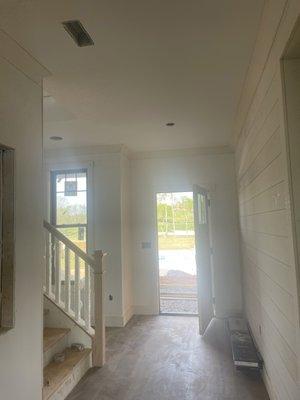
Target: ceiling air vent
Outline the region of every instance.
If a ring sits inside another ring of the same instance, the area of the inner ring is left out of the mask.
[[[69,21],[61,22],[64,28],[69,34],[73,39],[78,46],[81,47],[94,45],[94,43],[92,39],[79,20],[73,20]]]

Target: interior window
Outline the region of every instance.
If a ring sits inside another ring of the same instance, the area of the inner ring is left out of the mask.
[[[51,173],[51,223],[78,246],[83,250],[87,251],[87,169],[81,169],[79,170],[53,171]]]

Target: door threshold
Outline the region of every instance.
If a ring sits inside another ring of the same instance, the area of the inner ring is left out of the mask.
[[[193,317],[197,317],[198,315],[199,314],[183,313],[167,313],[159,312],[159,315],[162,316],[178,316]]]

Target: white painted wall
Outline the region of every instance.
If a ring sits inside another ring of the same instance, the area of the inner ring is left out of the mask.
[[[92,191],[93,203],[92,220],[94,247],[103,249],[111,254],[107,257],[106,291],[106,308],[107,324],[111,326],[123,326],[133,314],[158,314],[158,296],[156,232],[156,215],[155,192],[160,191],[191,191],[194,184],[205,185],[212,189],[212,219],[215,271],[216,312],[219,317],[239,313],[242,308],[240,277],[236,194],[233,153],[202,155],[186,152],[161,154],[156,158],[143,158],[148,156],[140,153],[141,159],[134,158],[129,160],[121,148],[109,152],[109,147],[66,149],[45,152],[47,168],[80,167],[87,163],[92,165]],[[151,249],[141,250],[142,241],[153,243]],[[113,294],[114,301],[108,301],[108,294]]]
[[[212,188],[212,230],[214,251],[216,311],[218,316],[230,315],[241,311],[242,306],[240,278],[238,226],[234,162],[233,154],[190,155],[189,152],[172,152],[162,153],[151,158],[131,159],[131,188],[132,240],[132,249],[134,288],[134,312],[138,314],[158,314],[158,270],[156,224],[156,193],[172,191],[192,191],[194,183]],[[151,242],[151,249],[142,249],[141,242]]]
[[[41,400],[42,391],[42,296],[43,235],[42,220],[43,215],[42,202],[42,97],[41,78],[38,84],[2,58],[5,48],[17,52],[16,43],[4,42],[1,37],[0,74],[0,142],[15,149],[16,162],[15,167],[16,228],[15,267],[15,328],[0,335],[0,399],[25,400]],[[21,56],[18,61],[23,61],[22,54],[17,53]],[[6,59],[11,57],[4,54]]]
[[[122,151],[122,146],[97,146],[92,148],[63,149],[45,152],[45,167],[46,179],[49,180],[49,171],[53,169],[88,167],[89,181],[89,193],[91,197],[89,215],[90,235],[92,239],[89,247],[91,255],[96,248],[109,253],[105,260],[106,264],[105,285],[106,289],[105,300],[106,326],[123,326],[131,315],[130,299],[131,287],[131,272],[129,223],[128,180],[128,161],[126,155]],[[108,300],[111,293],[113,300]]]
[[[256,45],[238,110],[235,129],[236,139],[236,164],[238,185],[243,264],[245,310],[257,343],[265,361],[264,378],[272,400],[295,400],[300,398],[299,389],[299,308],[296,282],[299,267],[295,265],[295,258],[290,206],[290,194],[288,178],[284,114],[280,60],[300,12],[300,1],[268,0],[266,4]]]
[[[131,197],[130,184],[130,163],[126,155],[121,154],[121,224],[122,256],[122,277],[123,299],[123,306],[124,324],[126,324],[133,315],[133,274],[131,248],[132,233],[131,228],[131,206],[130,201]]]
[[[121,218],[121,182],[120,153],[113,153],[111,154],[102,154],[99,158],[94,160],[93,175],[93,179],[94,185],[93,189],[94,193],[94,224],[95,248],[99,248],[109,253],[109,255],[106,260],[106,272],[105,277],[106,297],[105,301],[106,319],[108,326],[122,326],[123,316],[122,277]],[[110,302],[108,298],[111,293],[114,299]]]
[[[283,69],[285,89],[287,128],[287,133],[288,149],[291,171],[291,182],[293,205],[295,224],[296,241],[298,254],[298,263],[300,259],[300,133],[300,58],[297,59],[286,59],[284,62]],[[300,50],[299,52],[299,58],[300,56]]]

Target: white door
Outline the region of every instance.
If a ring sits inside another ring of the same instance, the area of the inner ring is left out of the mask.
[[[212,284],[211,248],[209,228],[209,206],[208,191],[205,189],[195,185],[193,190],[194,196],[194,212],[195,234],[196,262],[197,266],[198,294],[199,331],[202,336],[214,315]]]

